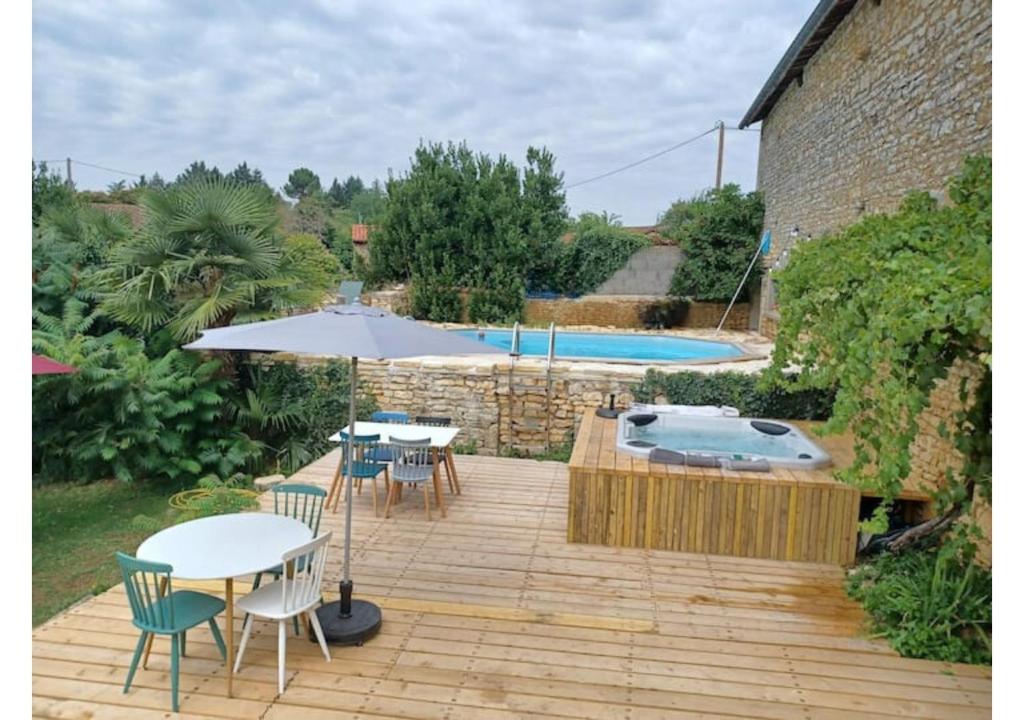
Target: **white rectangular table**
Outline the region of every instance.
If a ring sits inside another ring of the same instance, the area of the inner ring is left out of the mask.
[[[436,504],[442,511],[442,516],[446,512],[440,485],[440,475],[437,470],[443,453],[444,466],[452,489],[455,494],[462,494],[455,468],[451,444],[462,428],[447,426],[437,426],[357,421],[355,427],[355,436],[379,435],[380,442],[386,444],[394,439],[405,440],[418,440],[429,438],[433,453],[435,470],[434,481]],[[339,462],[326,503],[329,507],[333,498],[335,510],[341,494],[341,488],[339,482],[344,462],[343,457]],[[330,436],[329,441],[340,443],[342,431],[348,433],[349,428],[347,424],[342,430]]]

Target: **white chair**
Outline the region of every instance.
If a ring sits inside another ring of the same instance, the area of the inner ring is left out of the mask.
[[[283,573],[279,580],[250,592],[236,603],[247,614],[234,671],[238,672],[253,625],[256,616],[278,621],[279,692],[284,693],[287,621],[305,613],[308,617],[327,662],[332,660],[314,608],[319,605],[322,596],[321,584],[329,542],[333,533],[329,532],[282,555],[282,567],[292,571]]]

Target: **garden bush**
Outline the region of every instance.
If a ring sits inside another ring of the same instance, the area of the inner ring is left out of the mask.
[[[862,603],[870,617],[873,632],[887,639],[902,656],[952,662],[991,664],[992,598],[992,572],[971,562],[971,546],[954,539],[941,546],[915,550],[897,554],[887,553],[857,568],[848,579],[848,592]]]
[[[669,373],[649,369],[644,378],[634,389],[634,396],[638,402],[653,403],[661,396],[670,404],[701,405],[724,405],[736,407],[742,416],[784,419],[827,420],[831,413],[835,393],[827,389],[800,389],[790,386],[779,385],[765,387],[759,376],[731,371],[711,373],[688,371]]]
[[[559,268],[555,287],[565,295],[576,296],[591,292],[625,265],[635,252],[651,243],[645,236],[624,229],[617,217],[607,214],[583,213],[573,226],[573,240],[562,248],[558,264]]]
[[[234,403],[234,415],[243,429],[266,445],[267,459],[288,475],[336,447],[326,439],[348,424],[349,414],[349,362],[344,360],[330,360],[323,364],[301,366],[293,362],[254,359],[240,369],[242,391]],[[378,407],[372,395],[357,392],[357,418],[366,421]]]
[[[675,296],[705,301],[726,302],[730,300],[748,267],[758,244],[763,222],[764,208],[761,196],[756,192],[743,194],[738,185],[728,184],[720,189],[710,190],[689,201],[680,201],[672,205],[659,221],[664,234],[678,241],[684,255],[673,276],[670,292]],[[755,263],[739,297],[740,302],[748,300],[749,288],[756,286],[762,270],[760,263]]]
[[[522,320],[525,308],[525,292],[522,282],[517,278],[503,278],[495,288],[478,288],[471,291],[468,298],[467,307],[468,319],[473,323],[487,323],[510,324]]]
[[[834,234],[794,246],[787,266],[777,274],[780,320],[769,378],[782,378],[786,368],[796,364],[802,369],[795,383],[802,388],[838,388],[828,432],[852,431],[855,443],[855,461],[838,476],[884,499],[869,526],[873,533],[886,530],[887,513],[912,468],[911,449],[935,387],[956,363],[974,370],[978,380],[972,393],[965,380],[957,385],[965,409],[942,420],[937,430],[952,440],[961,454],[946,469],[946,482],[937,496],[940,514],[936,526],[968,511],[976,489],[991,502],[992,192],[991,158],[971,157],[949,187],[950,203],[941,207],[926,193],[912,193],[894,215],[876,214]]]
[[[452,280],[431,280],[420,278],[414,278],[409,287],[409,308],[413,318],[438,322],[461,322],[463,315],[463,302],[459,288],[454,285]]]
[[[259,455],[260,446],[245,435],[221,426],[221,418],[230,383],[218,374],[219,362],[201,360],[197,355],[175,350],[153,360],[146,355],[143,342],[115,331],[102,336],[76,335],[61,347],[37,332],[33,347],[78,368],[75,374],[37,378],[33,382],[33,474],[38,482],[69,480],[83,482],[112,477],[125,481],[140,479],[195,479],[211,472],[223,477],[251,467]]]

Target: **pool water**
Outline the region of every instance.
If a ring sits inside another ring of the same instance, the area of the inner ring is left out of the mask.
[[[682,453],[707,453],[726,458],[739,459],[763,458],[773,466],[806,469],[827,466],[831,461],[829,455],[795,426],[789,423],[738,417],[712,417],[656,413],[657,419],[649,424],[636,426],[628,419],[632,416],[651,417],[642,413],[627,412],[618,417],[617,450],[631,454],[645,456],[655,447]],[[758,429],[758,426],[772,428],[782,434],[772,434]]]
[[[594,358],[641,361],[685,361],[727,359],[744,355],[743,350],[730,343],[691,339],[683,337],[642,334],[628,334],[565,332],[556,332],[555,355],[562,358]],[[507,352],[511,350],[512,340],[512,330],[485,330],[483,338],[479,338],[479,331],[475,329],[452,331],[465,337],[477,339]],[[524,331],[520,335],[520,353],[525,356],[547,356],[548,333],[544,331]]]

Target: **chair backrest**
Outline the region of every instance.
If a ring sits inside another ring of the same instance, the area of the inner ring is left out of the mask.
[[[392,438],[390,445],[394,453],[394,462],[392,470],[392,479],[399,481],[418,481],[430,478],[433,472],[431,442],[431,438],[417,439],[408,439]]]
[[[310,528],[315,536],[318,532],[323,506],[327,493],[323,488],[306,484],[280,484],[272,488],[274,499],[274,513],[300,520]]]
[[[282,554],[282,566],[286,568],[289,562],[294,562],[294,572],[290,578],[288,571],[281,575],[282,592],[282,608],[285,613],[296,611],[311,604],[321,597],[321,586],[329,543],[333,533],[329,532]]]
[[[125,588],[135,623],[140,628],[152,631],[171,630],[174,626],[173,601],[158,602],[162,595],[169,597],[171,592],[171,579],[172,565],[142,560],[117,551],[116,557],[122,573]]]
[[[352,436],[354,462],[358,462],[370,465],[374,464],[381,465],[387,465],[386,461],[381,462],[377,459],[380,454],[376,450],[385,447],[380,441],[380,434],[369,434]],[[342,458],[347,458],[347,445],[349,441],[349,436],[344,430],[340,432],[341,442]]]
[[[409,413],[398,411],[375,411],[371,416],[371,422],[403,424],[409,424]]]
[[[440,427],[447,427],[451,425],[452,421],[451,417],[431,416],[417,416],[415,419],[415,424],[422,425]]]

